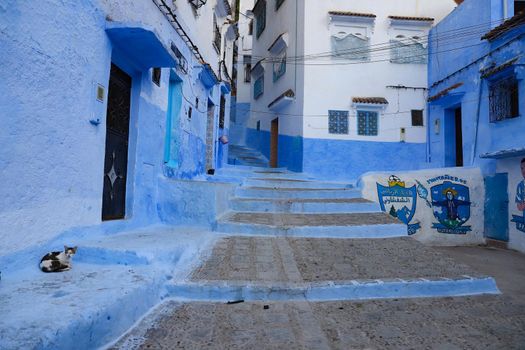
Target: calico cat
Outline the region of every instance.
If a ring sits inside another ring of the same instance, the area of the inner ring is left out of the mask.
[[[77,247],[72,247],[64,246],[64,252],[51,252],[47,254],[42,258],[40,263],[40,267],[43,272],[57,272],[66,271],[71,269],[71,257],[77,252]]]

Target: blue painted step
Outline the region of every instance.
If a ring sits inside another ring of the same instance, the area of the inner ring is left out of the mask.
[[[230,202],[230,208],[235,211],[254,212],[266,212],[301,213],[334,213],[381,212],[379,204],[372,202],[367,202],[351,199],[343,202],[335,200],[333,201],[323,201],[284,199],[271,199],[249,198],[233,198]]]
[[[387,238],[407,236],[407,229],[406,225],[400,224],[361,225],[349,226],[280,226],[257,224],[249,224],[226,221],[218,221],[214,231],[228,234],[245,235],[256,235],[306,237],[317,238]]]
[[[336,189],[353,188],[353,183],[335,182],[326,182],[314,181],[299,179],[293,179],[282,177],[284,178],[249,178],[244,182],[244,186],[251,187],[284,188],[315,188]]]
[[[361,195],[359,190],[353,189],[314,189],[310,188],[306,189],[302,188],[286,188],[272,189],[260,187],[240,187],[236,189],[235,196],[242,198],[275,198],[286,199],[303,198],[301,199],[310,198],[316,199],[329,198],[359,198]]]

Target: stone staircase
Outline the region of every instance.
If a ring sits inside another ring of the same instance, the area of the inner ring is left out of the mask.
[[[259,152],[244,146],[234,145],[229,145],[228,152],[228,163],[232,165],[242,165],[258,167],[268,167],[268,159]]]
[[[379,238],[407,236],[406,227],[381,211],[378,205],[362,198],[359,190],[351,183],[316,181],[303,174],[292,173],[284,169],[277,169],[245,167],[222,168],[218,176],[243,177],[242,185],[237,188],[234,196],[230,201],[230,211],[217,220],[216,231],[228,234],[251,235],[277,235],[315,237],[354,238]]]

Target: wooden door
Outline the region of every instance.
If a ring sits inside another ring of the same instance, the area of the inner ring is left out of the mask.
[[[108,93],[108,98],[106,122],[106,135],[103,192],[102,215],[102,220],[106,220],[121,219],[125,217],[126,185],[127,177],[128,147],[130,115],[131,85],[132,81],[131,77],[112,63]]]
[[[274,168],[278,167],[278,138],[279,134],[278,127],[278,118],[275,119],[271,121],[271,130],[270,151],[270,167]]]

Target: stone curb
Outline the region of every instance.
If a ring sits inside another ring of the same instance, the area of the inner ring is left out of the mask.
[[[448,278],[434,279],[416,278],[418,279],[368,280],[334,281],[307,283],[258,283],[238,281],[209,281],[168,284],[167,288],[172,298],[188,301],[210,301],[217,302],[240,301],[310,301],[314,302],[331,301],[369,300],[374,299],[409,298],[468,296],[486,294],[501,294],[493,277],[477,277],[463,276],[455,279]]]

